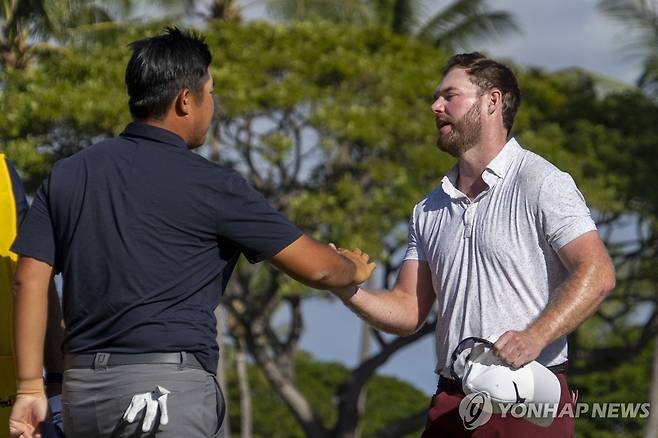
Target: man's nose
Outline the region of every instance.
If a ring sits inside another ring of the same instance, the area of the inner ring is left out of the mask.
[[[439,114],[444,112],[445,108],[445,102],[443,98],[442,97],[438,97],[433,103],[431,106],[431,109],[434,114]]]

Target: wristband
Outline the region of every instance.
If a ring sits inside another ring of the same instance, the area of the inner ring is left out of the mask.
[[[17,388],[17,396],[26,395],[46,399],[43,380],[42,378],[35,378],[33,379],[17,380],[16,384]]]

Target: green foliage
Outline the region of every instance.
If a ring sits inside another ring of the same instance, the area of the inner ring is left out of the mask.
[[[362,425],[363,436],[367,436],[393,421],[424,408],[429,402],[428,397],[410,385],[395,378],[376,375],[370,381],[367,387],[366,407]],[[309,353],[301,352],[296,356],[295,365],[297,383],[326,427],[331,428],[336,420],[336,413],[333,401],[336,390],[348,375],[349,371],[345,366],[337,363],[325,363],[317,361]],[[303,432],[281,400],[272,391],[263,375],[257,367],[249,364],[248,368],[253,404],[253,438],[304,438]],[[240,429],[240,404],[237,377],[232,369],[227,376],[231,429],[236,435]],[[411,433],[408,438],[419,436]]]
[[[641,354],[629,360],[621,366],[610,371],[595,372],[570,378],[570,387],[578,390],[579,396],[579,402],[590,404],[590,410],[594,403],[647,403],[651,381],[651,362],[653,347],[649,346],[643,350]],[[647,419],[637,418],[616,418],[593,418],[589,415],[584,415],[576,420],[576,436],[584,438],[614,438],[618,437],[639,438],[643,436],[643,432]]]
[[[324,23],[302,23],[287,27],[257,23],[242,25],[213,22],[205,32],[215,60],[211,68],[219,101],[217,122],[208,144],[221,144],[221,163],[236,167],[279,208],[308,233],[345,247],[360,246],[375,258],[391,256],[380,242],[403,227],[414,204],[437,185],[454,160],[436,150],[434,120],[429,106],[446,56],[428,45],[393,34],[381,28],[357,28]],[[636,91],[626,90],[601,96],[595,78],[583,72],[548,74],[541,71],[517,69],[524,100],[513,130],[522,145],[536,151],[573,175],[591,206],[602,214],[632,213],[646,217],[653,237],[658,230],[658,178],[655,172],[658,110],[655,104]],[[7,153],[20,169],[30,191],[34,190],[55,160],[71,154],[101,137],[118,134],[129,120],[123,77],[130,41],[159,32],[164,22],[141,27],[113,25],[77,32],[60,47],[40,50],[34,62],[24,71],[5,70],[0,77],[0,150]],[[364,433],[370,433],[390,421],[425,405],[427,401],[409,389],[401,389],[396,382],[377,377],[371,381]],[[341,365],[319,366],[304,356],[298,359],[296,371],[301,388],[329,428],[337,419],[331,402],[336,386],[348,373]],[[257,371],[251,370],[256,408],[255,428],[262,437],[300,436],[302,432]],[[648,286],[656,283],[656,253],[642,253],[638,265],[624,264],[624,275],[640,270],[646,281],[631,300],[621,288],[603,308],[610,311],[644,302],[656,302]],[[606,373],[576,379],[576,385],[592,400],[628,395],[617,392]],[[621,326],[627,337],[614,337],[608,326],[588,325],[581,330],[586,348],[599,333],[607,345],[638,338],[637,326]],[[239,298],[253,305],[272,282],[271,273],[256,269],[247,272],[248,294]],[[646,353],[613,372],[618,382],[648,375]],[[274,286],[280,295],[304,294],[306,289],[291,281],[277,281]],[[595,436],[605,425],[589,422],[578,425],[580,434]],[[639,427],[632,422],[622,431],[633,434]],[[637,385],[638,398],[642,400],[647,389]]]

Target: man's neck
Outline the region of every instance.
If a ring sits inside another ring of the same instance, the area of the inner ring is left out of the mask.
[[[482,174],[489,163],[498,155],[505,145],[507,141],[505,135],[498,135],[485,138],[483,137],[476,145],[467,151],[458,158],[458,169],[457,188],[470,199],[474,199],[483,191],[488,187],[482,178]]]
[[[187,131],[178,123],[174,122],[167,117],[161,119],[156,119],[152,118],[148,119],[140,120],[140,122],[163,129],[167,130],[176,134],[182,138],[185,142],[189,144]]]

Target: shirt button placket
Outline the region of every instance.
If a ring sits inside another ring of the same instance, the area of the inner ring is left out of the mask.
[[[471,237],[472,232],[472,228],[475,211],[475,203],[467,201],[466,208],[463,214],[464,230],[464,238],[467,239]]]

